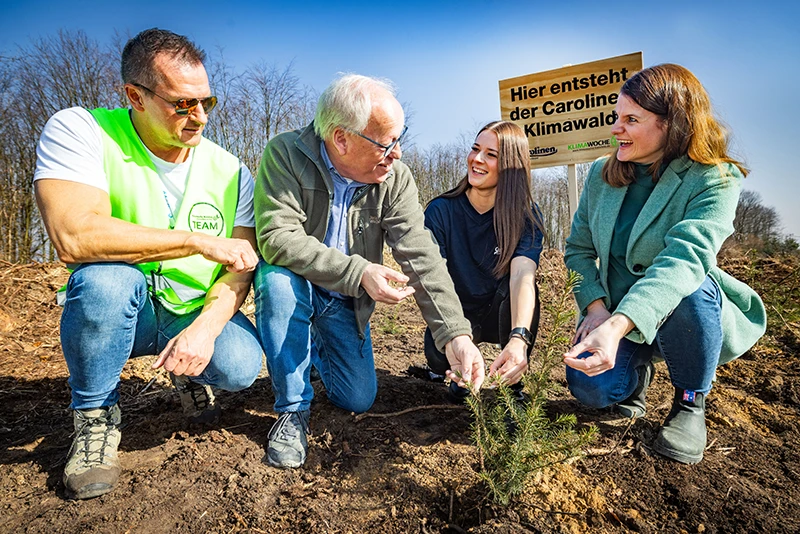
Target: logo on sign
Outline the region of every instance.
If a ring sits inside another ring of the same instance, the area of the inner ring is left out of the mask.
[[[555,155],[558,151],[556,147],[537,147],[529,150],[529,157],[532,158],[544,157],[548,156]]]
[[[569,144],[567,148],[571,151],[576,151],[589,150],[599,148],[612,148],[618,146],[618,143],[615,137],[611,137],[611,138],[596,140],[585,142]]]

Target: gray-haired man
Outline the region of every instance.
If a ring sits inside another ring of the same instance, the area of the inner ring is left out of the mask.
[[[444,350],[461,386],[469,379],[477,388],[484,379],[484,361],[471,339],[471,326],[464,316],[437,245],[424,227],[424,218],[411,172],[401,161],[401,141],[406,129],[403,111],[388,82],[357,75],[342,75],[321,94],[314,122],[303,130],[281,134],[268,143],[257,175],[255,198],[257,238],[265,262],[258,266],[255,281],[258,331],[263,342],[276,399],[274,409],[281,415],[269,434],[267,461],[275,467],[300,467],[306,459],[309,411],[313,393],[309,378],[312,365],[319,371],[330,401],[347,411],[364,412],[373,405],[377,389],[369,325],[376,301],[395,304],[413,294],[440,350]],[[381,265],[384,243],[388,244],[403,273]]]

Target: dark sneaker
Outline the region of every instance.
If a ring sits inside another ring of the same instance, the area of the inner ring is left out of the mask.
[[[701,461],[706,446],[707,434],[705,419],[705,397],[703,393],[680,389],[676,388],[672,408],[665,421],[653,445],[653,449],[661,455],[685,464],[695,464]]]
[[[67,458],[63,479],[69,497],[76,499],[88,499],[102,495],[112,490],[117,482],[121,470],[117,452],[121,436],[119,429],[121,422],[121,412],[117,404],[110,407],[82,410],[74,410],[74,439]]]
[[[308,447],[307,436],[309,432],[309,424],[310,410],[282,413],[269,432],[268,439],[269,439],[266,458],[270,465],[277,468],[297,468],[302,466],[306,459]]]
[[[170,373],[171,380],[179,394],[184,415],[191,424],[214,424],[219,418],[221,413],[221,409],[215,398],[212,387],[193,382],[186,375],[175,375]]]
[[[617,412],[627,418],[640,418],[644,416],[646,412],[646,406],[645,399],[647,390],[653,379],[655,372],[654,364],[650,361],[644,366],[637,368],[638,376],[638,382],[636,387],[630,397],[616,405]]]
[[[445,375],[436,373],[426,365],[421,366],[411,365],[406,372],[408,375],[422,380],[433,382],[442,383],[445,381]]]

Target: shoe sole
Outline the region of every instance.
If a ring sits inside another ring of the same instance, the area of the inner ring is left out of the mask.
[[[110,485],[103,483],[98,483],[94,484],[90,484],[77,491],[66,490],[67,495],[70,499],[77,500],[84,500],[98,497],[110,492],[114,489],[115,485]]]
[[[303,466],[305,462],[305,460],[298,462],[285,463],[280,463],[274,460],[268,455],[266,456],[267,462],[270,466],[281,469],[294,469],[299,468]]]
[[[667,458],[684,464],[693,465],[699,463],[703,458],[703,454],[697,455],[692,455],[679,451],[673,449],[664,445],[657,439],[653,444],[653,450],[659,454]]]

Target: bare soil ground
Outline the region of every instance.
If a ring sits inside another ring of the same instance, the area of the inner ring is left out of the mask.
[[[721,369],[708,403],[709,445],[704,462],[692,467],[659,458],[649,449],[672,400],[665,364],[658,364],[645,418],[630,425],[606,411],[583,409],[567,392],[562,369],[552,377],[560,384],[549,403],[551,413],[577,412],[580,425],[596,425],[601,432],[584,458],[536,475],[523,495],[506,508],[492,504],[477,477],[478,456],[468,434],[471,418],[467,408],[447,406],[443,386],[408,375],[409,366],[424,364],[422,344],[423,323],[414,303],[380,307],[372,321],[379,391],[371,416],[358,420],[327,402],[321,382],[315,383],[317,397],[312,408],[310,454],[304,469],[281,471],[263,464],[267,433],[275,419],[270,381],[265,372],[246,392],[218,394],[225,410],[220,424],[210,428],[187,428],[166,375],[149,370],[152,357],[130,360],[122,376],[123,437],[119,453],[124,471],[114,492],[86,502],[66,500],[61,475],[71,436],[67,372],[59,344],[59,310],[53,293],[68,277],[59,264],[0,265],[0,477],[0,532],[240,532],[421,533],[446,532],[682,532],[800,532],[800,372],[796,355],[800,348],[799,259],[740,257],[722,261],[727,270],[756,287],[770,306],[771,324],[767,335],[752,351]],[[548,301],[564,273],[559,253],[547,253],[539,274],[548,287],[541,298]],[[378,416],[420,406],[429,407],[400,415]]]

